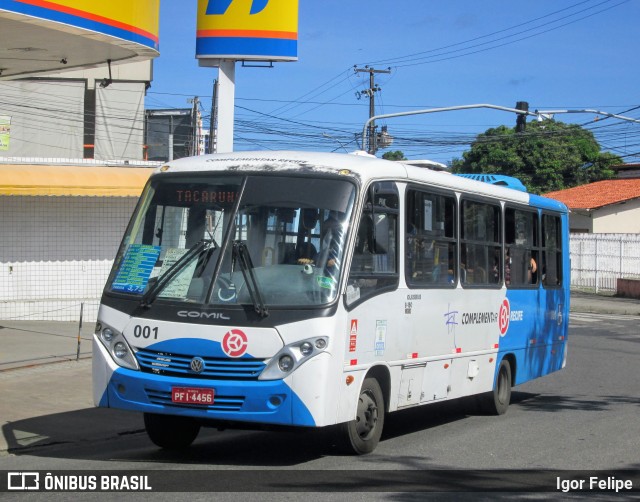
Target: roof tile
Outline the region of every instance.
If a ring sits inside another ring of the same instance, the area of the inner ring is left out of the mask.
[[[545,196],[559,201],[563,203],[571,209],[595,209],[612,204],[619,203],[640,197],[640,179],[612,179],[591,183],[564,190],[546,193]]]

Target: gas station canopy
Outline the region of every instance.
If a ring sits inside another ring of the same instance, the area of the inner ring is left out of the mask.
[[[108,60],[112,63],[148,60],[158,56],[159,0],[112,0],[101,2],[90,0],[0,0],[0,79],[14,79],[60,72],[72,69],[106,66]]]

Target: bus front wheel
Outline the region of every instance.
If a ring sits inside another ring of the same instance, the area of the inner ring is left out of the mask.
[[[200,425],[193,419],[189,417],[185,417],[145,413],[144,418],[145,429],[151,441],[156,445],[162,448],[174,450],[186,448],[191,445],[199,433]]]
[[[503,359],[500,364],[497,375],[493,391],[488,394],[485,399],[485,408],[488,413],[495,415],[502,415],[506,413],[511,399],[512,377],[511,365],[507,360]]]
[[[383,394],[378,381],[374,378],[366,378],[363,383],[358,400],[356,419],[342,424],[341,425],[342,446],[348,453],[363,454],[371,453],[376,447],[380,439],[384,423],[385,411],[385,406]]]

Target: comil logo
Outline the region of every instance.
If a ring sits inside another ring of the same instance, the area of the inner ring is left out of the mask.
[[[35,472],[8,472],[7,485],[8,490],[20,490],[18,491],[36,490],[40,490],[39,473]]]
[[[246,352],[248,345],[248,340],[246,334],[242,331],[238,329],[233,329],[226,333],[223,339],[222,344],[223,351],[230,357],[234,358],[241,357]]]

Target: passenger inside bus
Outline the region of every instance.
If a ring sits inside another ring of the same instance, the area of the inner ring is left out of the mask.
[[[533,256],[530,259],[528,271],[528,282],[531,284],[536,284],[537,282],[537,265],[536,261]]]
[[[536,260],[530,251],[518,248],[507,248],[505,263],[505,283],[508,285],[518,286],[527,285],[533,285],[537,284],[537,264]]]

